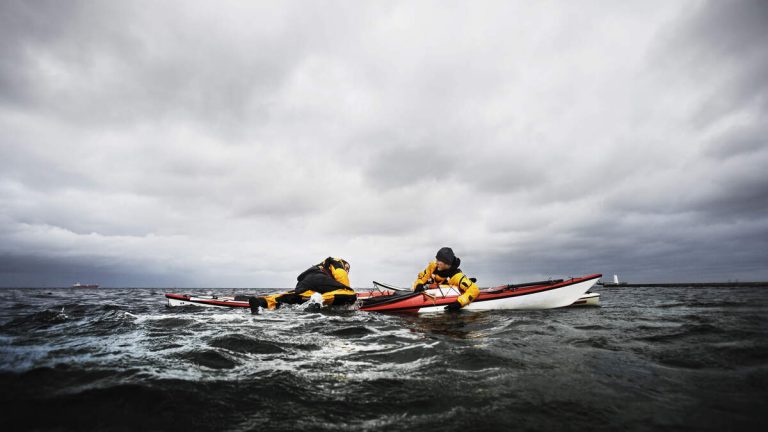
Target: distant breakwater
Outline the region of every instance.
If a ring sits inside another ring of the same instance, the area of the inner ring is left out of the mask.
[[[621,282],[617,284],[612,282],[604,283],[599,282],[596,284],[605,287],[687,287],[685,288],[692,287],[768,287],[768,281],[764,281],[762,282],[720,282],[698,283],[625,283]]]

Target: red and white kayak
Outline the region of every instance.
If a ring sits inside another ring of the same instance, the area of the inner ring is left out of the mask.
[[[505,285],[481,289],[479,297],[463,309],[472,310],[537,309],[546,309],[574,305],[599,305],[599,294],[588,292],[602,275],[594,274],[587,276],[565,280],[544,281],[513,285]],[[441,312],[444,307],[453,302],[459,294],[454,287],[442,286],[419,293],[375,283],[380,289],[357,293],[359,309],[365,311],[389,312],[394,311],[419,312]],[[249,308],[248,296],[202,296],[168,293],[165,295],[168,307],[187,306],[240,308]]]
[[[507,285],[482,289],[477,299],[462,309],[469,310],[548,309],[569,306],[580,300],[595,284],[602,274],[595,274],[567,280],[547,281],[516,285]],[[380,295],[360,300],[360,310],[367,311],[390,312],[441,312],[448,305],[454,302],[460,293],[453,287],[441,286],[434,289],[429,289],[421,293],[405,292],[401,291],[388,295]]]
[[[166,293],[167,306],[171,307],[184,306],[218,307],[239,308],[250,308],[248,297],[244,295],[232,296],[217,296],[193,295],[170,293]],[[359,292],[357,294],[358,299],[391,295],[396,291],[386,290],[381,291]]]

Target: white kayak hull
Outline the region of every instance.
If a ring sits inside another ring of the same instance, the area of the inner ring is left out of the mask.
[[[600,306],[600,295],[601,294],[597,293],[588,292],[583,295],[575,302],[570,306]]]
[[[570,306],[579,300],[596,283],[597,278],[554,289],[523,295],[484,300],[481,296],[475,301],[462,309],[479,311],[492,310],[518,310],[549,309]],[[441,305],[420,307],[418,313],[442,312],[445,306]],[[449,292],[445,294],[446,297],[455,297],[459,294],[451,288]],[[428,290],[428,294],[439,296],[444,295],[437,290]]]

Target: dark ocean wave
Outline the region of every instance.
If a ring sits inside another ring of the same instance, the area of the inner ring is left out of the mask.
[[[249,336],[238,334],[224,335],[226,336],[217,337],[210,341],[208,345],[215,348],[220,348],[241,353],[264,354],[276,354],[283,353],[287,350],[279,345],[280,344],[259,340]]]
[[[710,431],[763,429],[768,411],[768,289],[628,289],[614,288],[602,292],[602,307],[531,311],[463,312],[457,315],[377,314],[346,310],[305,313],[298,306],[252,315],[246,310],[164,307],[163,289],[40,290],[0,290],[0,385],[5,424],[20,425],[13,430],[288,430],[418,430],[422,431],[481,430],[705,430]],[[234,294],[231,290],[197,290],[196,294]]]

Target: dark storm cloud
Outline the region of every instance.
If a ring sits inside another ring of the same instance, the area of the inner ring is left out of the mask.
[[[739,124],[729,128],[704,144],[704,156],[712,162],[712,171],[704,175],[711,182],[716,182],[710,193],[698,199],[693,205],[696,210],[745,219],[761,218],[768,213],[768,178],[761,169],[768,163],[768,110],[745,124]]]
[[[768,109],[768,59],[768,9],[768,4],[760,0],[741,0],[737,1],[702,1],[690,17],[670,31],[669,41],[672,49],[666,52],[673,58],[667,61],[679,68],[680,80],[695,80],[714,85],[708,101],[700,107],[700,112],[693,118],[700,124],[706,124],[741,108],[746,104],[752,104],[763,113]]]
[[[675,203],[663,202],[664,206],[678,212],[694,212],[698,214],[691,222],[705,224],[765,219],[768,194],[768,180],[759,167],[768,163],[768,102],[768,49],[768,4],[761,1],[739,1],[727,2],[709,1],[700,3],[689,17],[682,18],[680,25],[667,27],[656,49],[669,58],[660,63],[662,71],[676,83],[686,87],[695,84],[698,95],[690,118],[697,126],[699,136],[692,139],[688,162],[680,166],[684,178],[666,186],[665,191],[678,197]],[[764,259],[768,251],[759,246],[753,251]],[[753,233],[759,237],[768,234],[763,231]],[[693,155],[697,148],[701,149],[699,155]]]
[[[702,212],[706,216],[714,217],[718,219],[745,220],[762,219],[768,212],[768,177],[759,172],[759,168],[755,167],[755,170],[744,172],[735,171],[732,176],[721,176],[708,192],[696,198],[691,205],[691,210]],[[761,165],[764,166],[768,158],[763,158]]]
[[[768,236],[763,235],[768,229],[768,221],[756,219],[731,223],[729,219],[720,218],[720,222],[711,222],[711,217],[703,217],[695,213],[673,214],[640,213],[603,209],[600,214],[596,214],[588,221],[570,226],[567,230],[554,226],[544,227],[548,235],[530,236],[517,232],[510,233],[507,246],[490,254],[481,253],[484,259],[471,261],[466,269],[484,275],[499,275],[502,268],[518,283],[520,279],[553,278],[586,274],[598,269],[609,279],[613,273],[635,282],[713,281],[720,280],[762,280],[764,272],[765,252],[768,248]],[[495,277],[490,283],[509,282]]]
[[[162,273],[149,272],[145,269],[138,270],[127,263],[118,262],[99,256],[49,256],[18,254],[0,254],[0,279],[3,287],[56,287],[69,286],[78,282],[84,284],[109,282],[108,286],[114,287],[151,286],[191,286],[195,283],[183,274],[172,276]]]
[[[101,125],[125,125],[150,119],[158,121],[186,116],[228,132],[253,109],[263,117],[271,95],[305,52],[304,47],[309,35],[290,27],[263,35],[257,31],[238,33],[227,28],[228,21],[238,21],[237,9],[221,14],[211,8],[211,20],[204,24],[184,10],[174,10],[171,4],[148,3],[14,2],[2,4],[3,34],[0,98],[6,103],[33,110],[41,110],[70,121]],[[251,22],[255,29],[270,18],[270,13],[266,13]]]
[[[536,154],[535,144],[528,142],[503,142],[468,124],[455,123],[444,129],[439,127],[428,139],[415,136],[394,136],[386,131],[380,131],[376,137],[366,138],[372,149],[366,152],[366,160],[363,171],[367,181],[375,187],[388,189],[417,184],[432,187],[439,185],[447,189],[465,185],[481,193],[504,195],[545,186],[552,174],[552,165]]]
[[[636,2],[607,7],[603,2],[562,3],[328,2],[0,2],[0,251],[5,271],[1,284],[96,282],[113,285],[290,285],[297,270],[331,253],[354,260],[353,284],[364,287],[371,278],[407,283],[440,246],[453,245],[469,272],[487,282],[601,272],[638,280],[764,278],[768,234],[766,178],[766,8],[762,2]],[[90,267],[93,277],[77,276]]]
[[[705,153],[707,156],[720,161],[726,161],[731,158],[760,156],[760,153],[768,150],[768,111],[751,120],[750,123],[744,125],[738,124],[730,127],[707,142],[705,148]]]
[[[48,43],[62,33],[64,29],[72,19],[72,13],[77,7],[63,7],[57,2],[30,2],[11,0],[0,3],[0,101],[5,103],[26,104],[31,102],[35,98],[34,87],[31,77],[26,74],[27,62],[27,52],[31,45]]]

